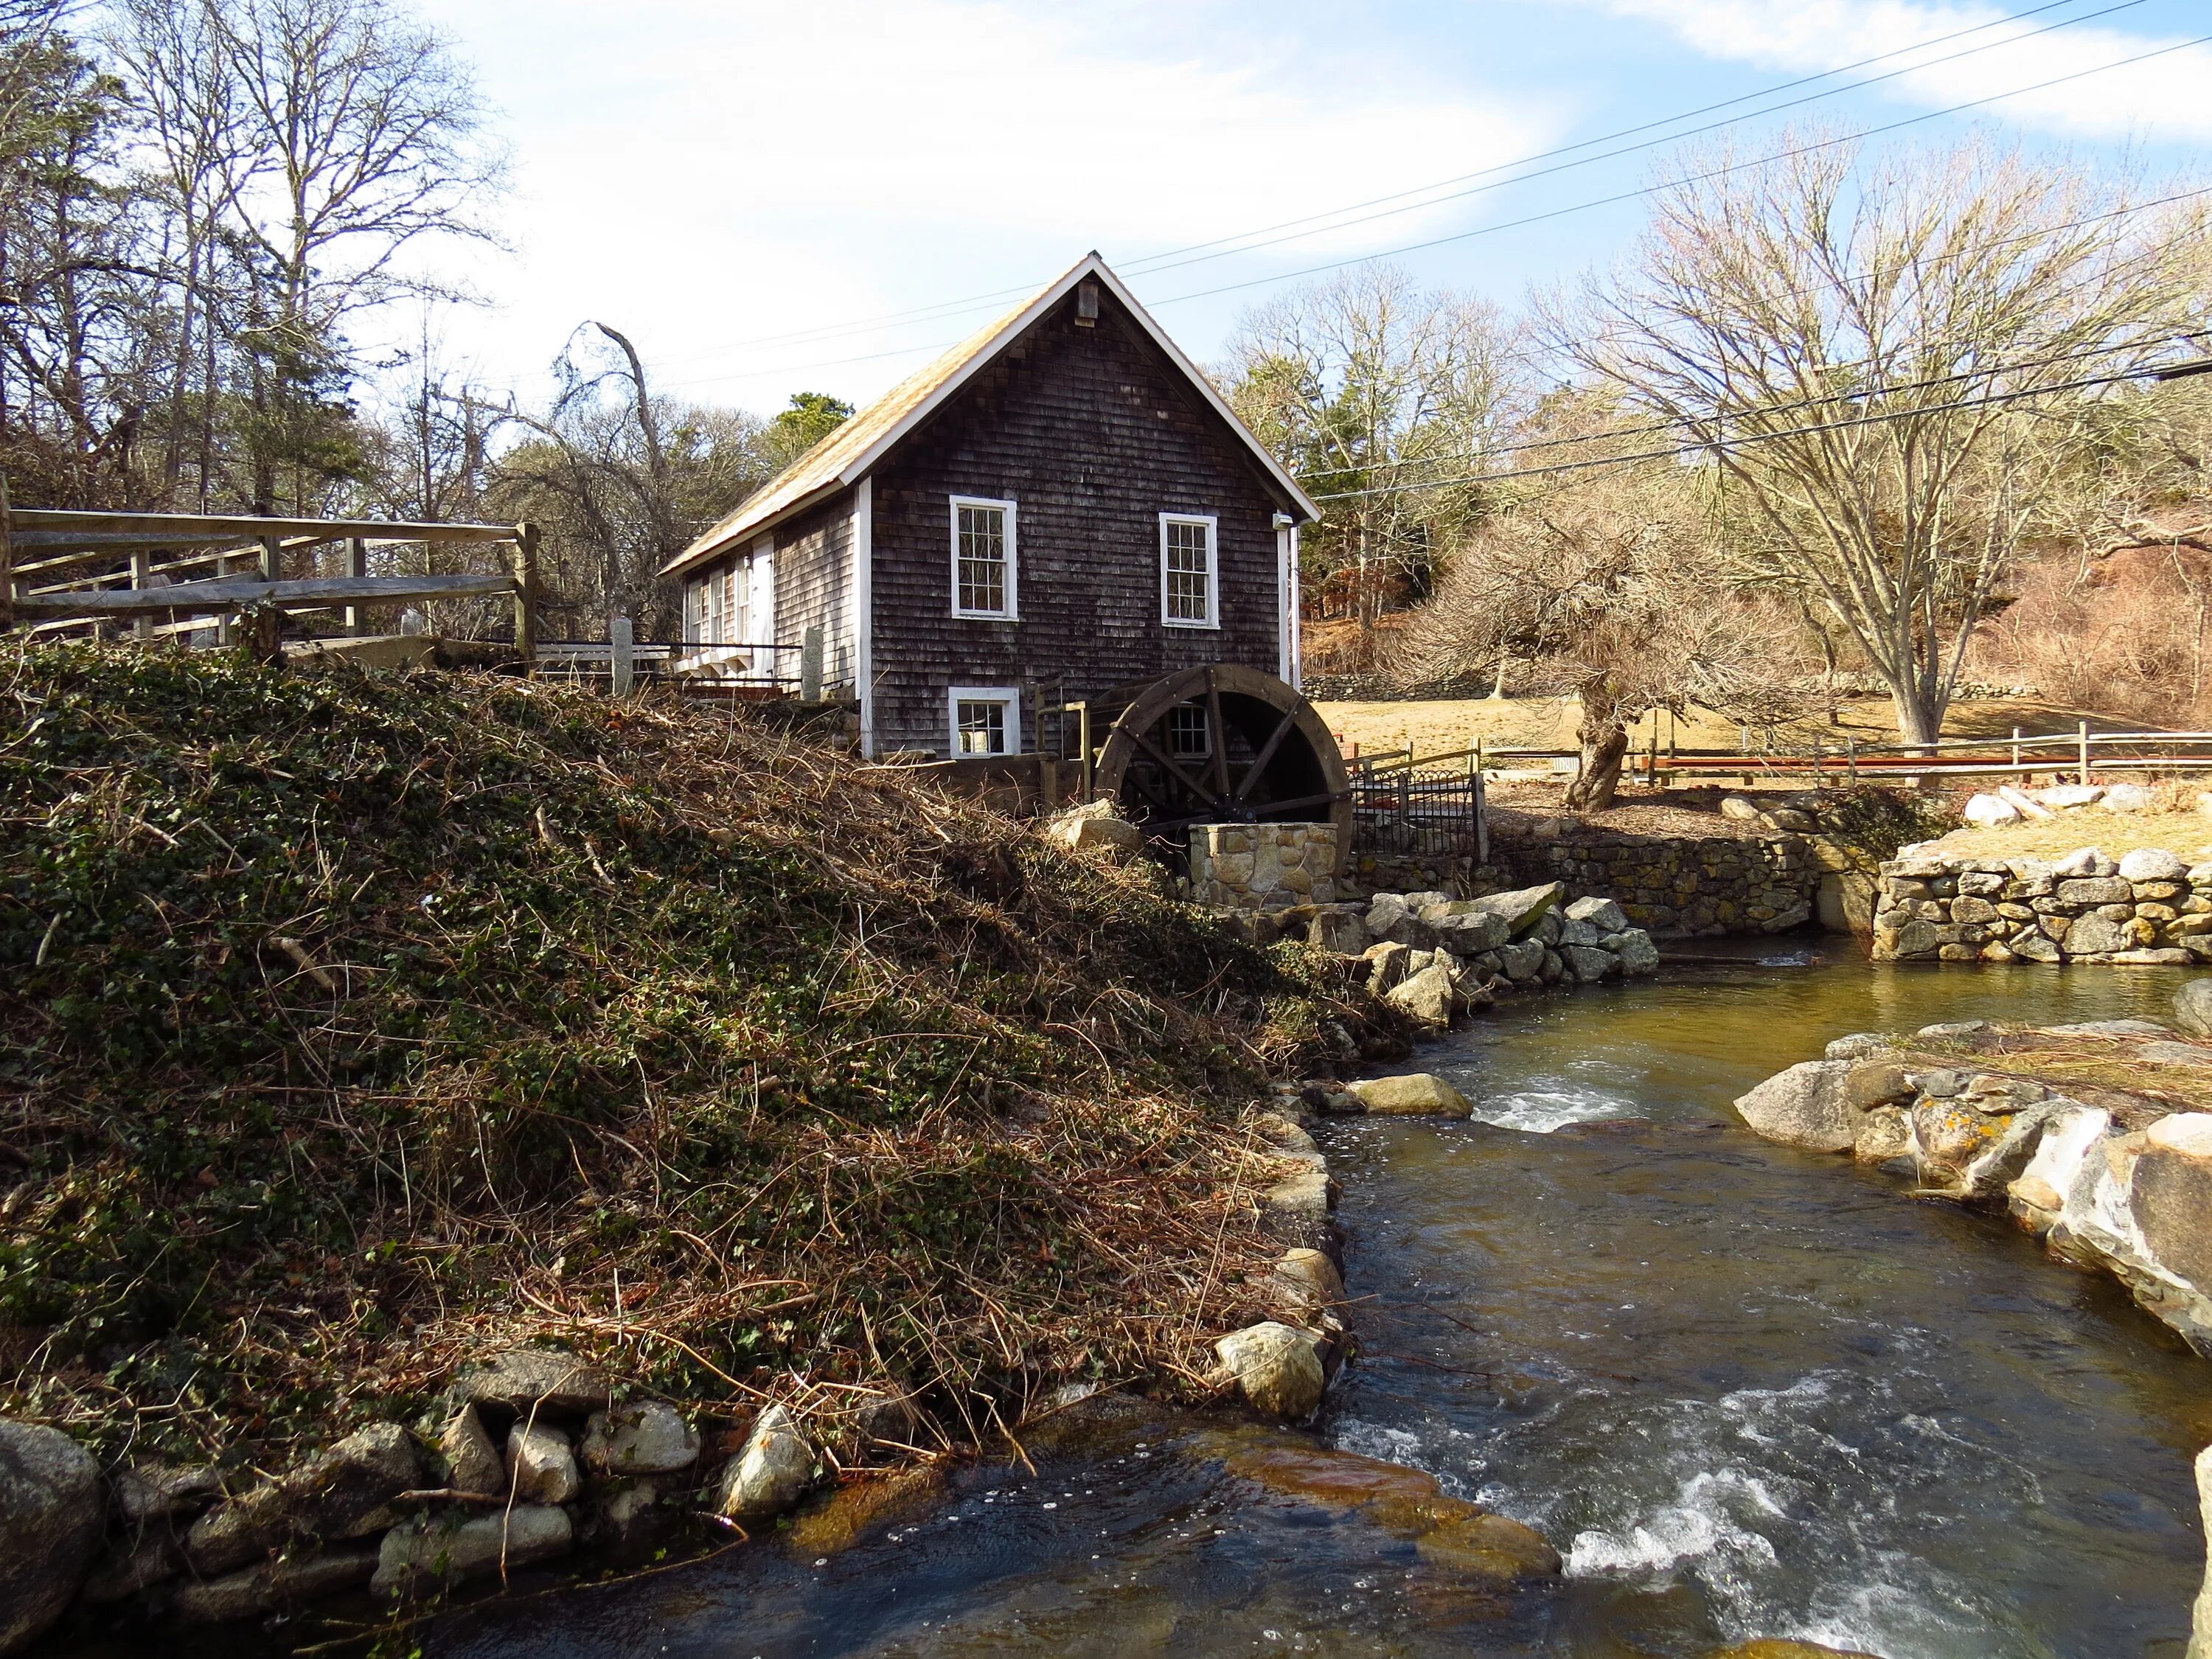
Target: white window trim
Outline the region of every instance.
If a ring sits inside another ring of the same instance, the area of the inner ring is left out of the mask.
[[[1014,756],[1024,752],[1019,689],[1004,686],[955,686],[950,689],[947,703],[949,742],[947,754],[953,760],[983,757],[963,755],[959,742],[959,705],[964,702],[996,702],[1006,708],[1006,726],[1010,747],[1003,753]]]
[[[1218,524],[1218,516],[1162,512],[1158,516],[1159,590],[1161,623],[1166,627],[1218,630],[1220,612]],[[1170,615],[1168,530],[1170,524],[1200,524],[1207,527],[1207,617],[1202,621],[1176,618]]]
[[[951,496],[948,511],[951,614],[955,618],[1006,622],[1018,622],[1017,505],[1014,500],[957,495]],[[1006,605],[1003,611],[964,610],[960,604],[960,511],[963,507],[1000,509],[1004,514],[1006,554]]]

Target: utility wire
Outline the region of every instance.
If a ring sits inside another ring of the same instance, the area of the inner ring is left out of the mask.
[[[1199,262],[1182,256],[1202,255],[1206,258],[1226,257],[1274,243],[1232,247],[1227,245],[1310,224],[1318,227],[1310,234],[1369,222],[1365,218],[1343,224],[1321,222],[1337,220],[1341,216],[1445,189],[1516,167],[1527,167],[1677,124],[1739,105],[1777,95],[1893,58],[2022,21],[2079,0],[2048,0],[2045,4],[1800,78],[1648,122],[1425,185],[1306,216],[1133,259],[1124,267],[1126,275],[1137,275]],[[706,352],[719,352],[767,344],[806,343],[872,331],[908,322],[939,319],[1035,292],[1038,283],[988,292],[859,320],[738,340],[700,349]],[[2143,3],[2145,0],[2120,0],[2118,3],[1944,57],[1757,111],[1713,125],[1726,125],[1735,120],[1765,116],[1820,99],[1840,94],[2091,21]],[[1665,135],[1640,144],[1565,165],[1578,166],[1680,140],[1714,128],[1709,127]],[[1563,169],[1556,167],[1480,187],[1486,190],[1543,176]],[[1477,191],[1461,191],[1457,195],[1413,203],[1393,211],[1411,211]],[[869,361],[866,358],[849,358],[839,362]]]
[[[2028,94],[2212,42],[2212,33],[2174,43],[2105,64],[1778,152],[1623,192],[1491,225],[1267,276],[1249,279],[1154,301],[1155,307],[1174,304],[1314,275],[1538,224],[1595,208],[1618,204],[1895,131],[2008,99]]]
[[[2146,61],[2212,41],[2209,35],[2178,42],[2093,68],[1708,171],[1462,232],[1263,277],[1254,278],[1152,301],[1153,308],[1299,278],[1541,223],[1594,209],[1613,205],[1869,138]],[[670,381],[673,386],[696,386],[774,374],[788,374],[949,349],[958,340],[854,356]],[[2117,212],[2138,211],[2208,193],[2197,189]],[[2106,215],[2074,222],[2094,223]]]
[[[2042,358],[1972,368],[1935,377],[1826,393],[1784,403],[1753,404],[1704,416],[1686,416],[1584,434],[1506,444],[1475,450],[1347,463],[1337,467],[1322,466],[1303,476],[1314,477],[1334,473],[1405,468],[1574,446],[1679,428],[1701,420],[1739,420],[1751,416],[1788,413],[1833,403],[1889,397],[1902,392],[1992,378],[2027,370],[2148,349],[2145,343],[2131,342],[2084,349]],[[2193,362],[2165,368],[2145,368],[2135,373],[2142,376],[2181,378],[2203,371]],[[1823,366],[1829,369],[1850,368],[1867,360]]]
[[[1731,438],[1723,437],[1666,448],[1547,465],[1327,494],[1311,497],[1317,502],[1357,499],[1523,478],[1553,476],[1739,448],[1752,444],[1883,423],[1908,418],[1996,405],[2067,392],[2148,378],[2172,379],[2212,371],[2212,357],[2197,363],[2174,365],[2164,369],[2102,375],[1910,410],[1889,411]]]

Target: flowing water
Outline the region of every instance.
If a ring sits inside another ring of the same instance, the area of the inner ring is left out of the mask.
[[[2203,1554],[2188,1463],[2212,1435],[2212,1371],[2106,1281],[2057,1264],[2002,1220],[1906,1200],[1890,1179],[1757,1140],[1731,1120],[1729,1099],[1842,1032],[1990,1016],[2057,1022],[2162,1012],[2175,981],[2160,971],[1882,968],[1773,949],[1767,958],[1673,966],[1662,983],[1595,988],[1502,1012],[1412,1063],[1447,1073],[1479,1103],[1480,1121],[1345,1119],[1320,1131],[1343,1187],[1353,1322],[1367,1350],[1334,1392],[1319,1431],[1334,1445],[1427,1469],[1454,1490],[1537,1525],[1567,1557],[1564,1579],[1504,1599],[1473,1591],[1425,1564],[1405,1539],[1226,1473],[1218,1427],[1137,1416],[1030,1446],[1031,1462],[964,1471],[942,1500],[823,1554],[803,1540],[750,1547],[647,1580],[463,1613],[427,1642],[433,1656],[1451,1653],[1698,1656],[1725,1641],[1788,1635],[1899,1659],[2180,1657]]]

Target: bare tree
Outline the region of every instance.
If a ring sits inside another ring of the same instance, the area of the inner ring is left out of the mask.
[[[2135,190],[1980,142],[1934,155],[1903,150],[1868,158],[1847,145],[1798,146],[1777,162],[1738,169],[1723,151],[1684,167],[1691,180],[1665,192],[1628,267],[1547,310],[1547,333],[1559,352],[1711,451],[1744,522],[1752,574],[1813,596],[1892,689],[1900,733],[1915,744],[1938,738],[1972,633],[2004,568],[2049,508],[2083,379],[2136,372],[2166,356],[2202,309],[2185,254],[2203,234],[2197,215],[2143,215]]]
[[[1465,477],[1515,407],[1516,387],[1507,370],[1507,325],[1486,301],[1421,290],[1403,270],[1370,265],[1317,287],[1294,293],[1243,318],[1224,370],[1233,405],[1273,451],[1319,495],[1340,497],[1304,544],[1308,568],[1323,582],[1344,580],[1368,656],[1376,624],[1395,584],[1425,588],[1438,558],[1480,507],[1480,487],[1462,483],[1409,490],[1401,487]]]
[[[1595,471],[1510,507],[1484,522],[1455,556],[1433,601],[1417,614],[1403,648],[1403,666],[1419,676],[1493,672],[1510,659],[1519,683],[1535,694],[1576,697],[1581,766],[1565,800],[1575,810],[1602,810],[1613,804],[1633,723],[1657,709],[1707,708],[1752,724],[1769,725],[1796,709],[1796,664],[1786,645],[1778,649],[1776,618],[1729,588],[1728,560],[1713,527],[1707,479],[1662,461]]]

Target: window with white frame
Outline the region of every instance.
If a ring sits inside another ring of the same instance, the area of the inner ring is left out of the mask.
[[[1162,621],[1168,626],[1218,628],[1218,590],[1217,520],[1212,516],[1160,514],[1162,575]]]
[[[955,617],[1012,621],[1017,617],[1018,556],[1015,501],[1009,500],[953,496],[951,501],[952,611]]]
[[[1018,691],[1012,687],[953,687],[949,697],[952,757],[958,759],[1020,753],[1022,736]]]

